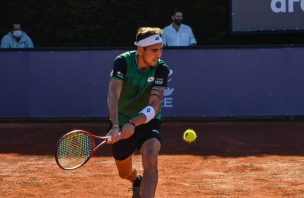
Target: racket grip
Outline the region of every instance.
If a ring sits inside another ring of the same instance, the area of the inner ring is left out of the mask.
[[[112,141],[112,136],[107,136],[105,137],[107,141]],[[118,135],[119,136],[123,133],[120,132],[116,134]]]
[[[112,140],[112,136],[105,136],[106,140],[107,141],[111,141]]]

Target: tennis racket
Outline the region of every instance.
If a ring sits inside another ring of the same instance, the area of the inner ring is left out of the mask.
[[[82,130],[74,130],[62,136],[58,141],[55,154],[55,158],[57,163],[59,167],[65,170],[70,170],[78,168],[82,166],[87,163],[96,150],[106,143],[112,136],[96,136],[86,131]],[[98,139],[102,141],[96,147],[95,140]]]

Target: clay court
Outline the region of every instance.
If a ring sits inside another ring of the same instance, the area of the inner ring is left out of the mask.
[[[300,120],[290,121],[244,121],[238,122],[234,121],[174,122],[170,121],[164,122],[162,127],[163,145],[159,159],[159,182],[156,197],[177,197],[181,198],[204,197],[304,197],[304,186],[303,182],[304,172],[304,122]],[[111,156],[111,150],[109,144],[102,148],[96,154],[84,167],[71,171],[65,171],[57,167],[53,154],[56,143],[60,136],[72,129],[84,129],[98,135],[103,135],[108,123],[95,121],[93,122],[34,122],[0,123],[0,136],[1,140],[0,153],[0,197],[70,197],[74,198],[83,197],[131,197],[130,184],[120,179],[116,171],[114,162]],[[183,131],[188,128],[192,128],[198,132],[198,140],[192,144],[185,144],[181,138]],[[140,168],[140,155],[135,155],[135,165]]]

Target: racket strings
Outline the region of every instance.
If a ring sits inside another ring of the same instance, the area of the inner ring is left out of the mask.
[[[59,163],[63,168],[70,169],[80,166],[87,161],[90,157],[92,153],[93,149],[93,145],[92,138],[84,133],[78,132],[65,136],[59,144],[57,152],[57,158]]]

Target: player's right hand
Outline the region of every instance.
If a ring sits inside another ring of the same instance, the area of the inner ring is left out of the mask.
[[[109,144],[113,144],[120,140],[121,138],[121,134],[119,126],[115,127],[112,127],[108,133],[107,136],[109,136],[112,138],[108,139],[109,140],[105,143]]]

